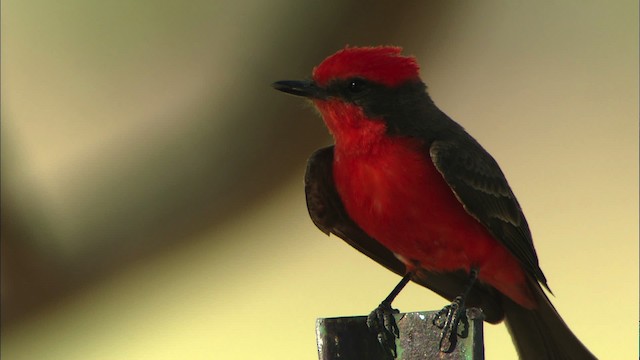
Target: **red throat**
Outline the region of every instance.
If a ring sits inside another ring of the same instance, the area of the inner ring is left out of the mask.
[[[368,119],[361,108],[353,104],[346,103],[339,100],[333,99],[331,100],[316,100],[315,105],[320,112],[328,129],[333,136],[337,147],[346,152],[355,153],[362,153],[371,151],[381,139],[385,138],[386,126],[382,120],[376,120]]]

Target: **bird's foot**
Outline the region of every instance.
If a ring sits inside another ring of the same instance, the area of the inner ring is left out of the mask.
[[[469,328],[469,323],[466,315],[466,311],[462,297],[457,296],[451,304],[446,306],[436,314],[433,320],[433,324],[442,330],[440,342],[440,352],[450,353],[455,349],[457,342],[457,337],[465,338],[468,336]]]
[[[399,329],[393,315],[399,313],[399,310],[392,308],[390,303],[383,301],[377,308],[370,313],[367,319],[367,326],[371,332],[376,333],[378,342],[390,359],[395,359],[397,356],[397,351],[395,339],[399,337]]]

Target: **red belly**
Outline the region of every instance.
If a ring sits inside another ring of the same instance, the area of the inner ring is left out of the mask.
[[[467,213],[451,189],[426,154],[421,153],[416,142],[404,139],[391,139],[380,142],[374,150],[364,154],[343,154],[337,145],[334,166],[334,179],[339,193],[348,213],[367,233],[394,252],[409,268],[419,267],[434,271],[450,271],[478,267],[480,280],[492,285],[515,301],[528,308],[535,306],[525,281],[525,276],[518,262],[477,220]]]

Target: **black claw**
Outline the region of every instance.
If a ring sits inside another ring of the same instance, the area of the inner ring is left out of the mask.
[[[465,338],[468,334],[469,327],[463,300],[461,297],[457,297],[451,304],[446,306],[436,314],[433,320],[433,324],[442,330],[440,342],[440,352],[450,353],[455,349],[458,336]]]
[[[399,313],[398,309],[393,309],[389,303],[383,302],[376,309],[371,312],[367,318],[367,325],[371,332],[376,333],[378,342],[381,346],[382,350],[392,359],[397,358],[397,351],[395,339],[399,337],[399,329],[393,315]]]
[[[397,350],[395,340],[400,337],[399,330],[394,315],[400,312],[391,307],[391,303],[399,293],[411,279],[411,273],[407,273],[382,303],[376,309],[371,312],[367,318],[367,326],[371,332],[377,334],[377,340],[387,358],[394,359],[397,357]]]
[[[457,337],[467,337],[469,330],[469,322],[466,314],[465,301],[471,290],[478,278],[479,273],[477,268],[470,268],[469,282],[460,296],[456,297],[450,305],[446,306],[436,314],[433,320],[433,324],[442,330],[440,342],[440,351],[447,353],[451,352],[455,349],[457,342]]]

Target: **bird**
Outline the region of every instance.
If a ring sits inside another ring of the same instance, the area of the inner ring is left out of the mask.
[[[420,68],[415,57],[402,55],[402,48],[394,46],[345,47],[328,57],[313,69],[311,79],[278,81],[272,84],[276,90],[306,98],[315,106],[334,140],[333,145],[315,151],[308,160],[305,178],[306,203],[311,219],[322,232],[340,237],[347,243],[380,264],[403,277],[386,299],[369,315],[367,322],[390,357],[396,357],[395,338],[400,335],[392,315],[397,312],[390,304],[406,284],[411,281],[430,289],[453,303],[439,312],[433,323],[443,328],[439,351],[448,352],[455,347],[459,321],[465,321],[464,308],[479,307],[490,324],[505,321],[520,359],[596,359],[573,333],[555,309],[545,292],[551,292],[540,266],[528,224],[522,209],[496,160],[461,126],[436,106],[419,74]]]

